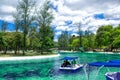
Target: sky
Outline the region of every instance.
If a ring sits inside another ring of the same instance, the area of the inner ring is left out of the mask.
[[[97,29],[102,25],[109,25],[109,24],[114,26],[114,27],[120,24],[120,0],[49,0],[51,1],[50,5],[53,11],[54,19],[52,23],[51,22],[51,27],[53,27],[55,31],[55,37],[54,41],[58,41],[57,40],[59,36],[62,32],[63,31],[67,30],[71,35],[78,35],[77,32],[78,31],[76,25],[77,27],[79,23],[81,24],[81,28],[83,31],[88,30],[94,33],[96,33]],[[14,18],[12,17],[12,13],[16,11],[16,7],[18,3],[18,0],[0,0],[0,20],[4,20],[8,22],[12,25],[14,22]],[[37,0],[37,2],[40,6],[43,2],[43,0]],[[12,29],[11,27],[10,29]]]

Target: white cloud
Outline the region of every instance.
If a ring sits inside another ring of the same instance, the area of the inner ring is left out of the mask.
[[[11,13],[16,11],[16,9],[12,6],[4,5],[0,7],[0,11],[7,13]]]
[[[5,16],[0,17],[0,19],[10,22],[13,22],[14,19],[13,16],[9,15]]]
[[[58,5],[58,12],[56,13],[57,15],[55,18],[56,21],[58,25],[59,26],[60,23],[61,25],[61,21],[64,25],[64,21],[68,20],[72,20],[74,25],[74,23],[76,23],[80,22],[85,26],[82,26],[82,30],[86,30],[88,27],[93,26],[98,28],[101,25],[115,24],[119,24],[119,21],[113,21],[115,20],[110,21],[104,20],[106,19],[98,20],[94,19],[94,14],[98,14],[103,13],[105,16],[105,18],[120,18],[120,7],[119,5],[120,1],[118,0],[113,0],[115,1],[111,0],[107,1],[103,0],[100,1],[96,0],[88,0],[90,1],[86,0],[58,0],[53,3],[56,5]],[[63,28],[63,26],[61,27],[57,27],[56,29],[59,30],[65,30],[65,28],[71,29],[71,30],[73,29],[73,32],[77,32],[77,29],[72,28],[69,28],[65,26]],[[92,28],[95,29],[96,32],[96,28]],[[86,18],[87,17],[89,18]]]
[[[56,35],[61,35],[62,33],[63,32],[60,31],[56,32]]]
[[[105,17],[108,18],[120,18],[120,6],[116,6],[115,8],[111,8],[106,11],[105,13]]]
[[[66,30],[70,27],[67,26],[57,26],[56,29],[57,30],[65,31]]]

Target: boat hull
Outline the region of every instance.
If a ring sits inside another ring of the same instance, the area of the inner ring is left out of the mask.
[[[110,72],[112,73],[107,73],[105,74],[106,78],[106,80],[120,80],[120,72]]]
[[[82,63],[81,65],[77,65],[69,67],[61,67],[58,69],[62,70],[65,70],[74,71],[79,69],[83,67]]]

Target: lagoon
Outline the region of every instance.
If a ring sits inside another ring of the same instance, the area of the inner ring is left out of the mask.
[[[68,71],[64,71],[64,72],[59,70],[59,66],[61,65],[60,57],[61,58],[65,56],[78,56],[79,58],[78,62],[79,62],[85,65],[90,62],[101,61],[115,60],[120,59],[120,54],[115,53],[111,54],[111,53],[109,54],[101,52],[87,52],[83,53],[77,52],[59,52],[60,56],[59,57],[36,59],[28,60],[30,59],[25,60],[5,61],[0,61],[0,80],[87,80],[87,75],[86,73],[89,73],[89,80],[105,80],[105,73],[108,72],[120,71],[120,68],[113,68],[115,67],[107,68],[103,67],[97,74],[98,69],[97,67],[93,67],[87,68],[89,67],[83,68],[75,72]],[[86,72],[85,71],[86,69]]]

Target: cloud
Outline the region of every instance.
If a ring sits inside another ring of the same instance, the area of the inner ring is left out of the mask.
[[[54,6],[52,1],[50,4],[49,4],[51,8],[57,12],[58,12],[58,5],[55,5],[54,3]]]
[[[70,27],[66,26],[58,26],[57,25],[56,30],[64,31],[68,29]]]
[[[62,33],[63,32],[60,31],[56,32],[56,35],[61,35]]]
[[[17,2],[19,0],[11,0],[13,1],[7,0],[0,0],[0,19],[10,22],[14,22],[13,21],[12,13],[16,11],[15,6],[16,8]]]
[[[17,10],[15,8],[11,6],[4,5],[0,7],[1,12],[10,13],[15,12]]]
[[[16,7],[17,7],[19,1],[21,1],[21,0],[13,0],[11,1],[11,0],[0,0],[0,19],[6,20],[5,21],[12,21],[13,22],[13,14],[16,11]],[[38,1],[38,0],[36,1],[41,2],[41,0]],[[6,18],[8,16],[8,18]],[[33,1],[33,0],[30,1]],[[11,15],[11,18],[10,18]],[[9,19],[8,18],[9,18]]]

